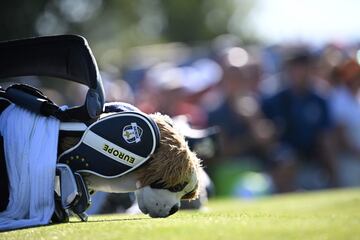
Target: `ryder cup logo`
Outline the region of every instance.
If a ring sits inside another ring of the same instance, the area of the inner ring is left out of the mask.
[[[135,142],[136,143],[140,142],[141,140],[141,138],[143,131],[144,130],[135,123],[131,123],[131,125],[128,125],[124,127],[122,136],[125,141],[130,144]]]

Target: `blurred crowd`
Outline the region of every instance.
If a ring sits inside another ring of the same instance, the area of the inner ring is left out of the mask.
[[[106,93],[107,101],[123,101],[133,104],[145,112],[161,112],[172,117],[185,116],[192,128],[201,129],[216,126],[219,130],[218,146],[205,145],[205,149],[218,148],[217,154],[205,158],[203,163],[207,172],[214,181],[216,187],[221,189],[222,184],[232,186],[228,193],[232,195],[246,196],[245,184],[262,184],[264,192],[273,193],[341,187],[360,186],[360,104],[359,100],[360,76],[360,46],[356,44],[345,45],[333,43],[319,47],[315,47],[304,44],[288,44],[268,46],[257,45],[245,46],[230,36],[219,36],[212,43],[194,47],[190,47],[179,44],[152,46],[150,51],[144,47],[144,52],[156,53],[152,56],[137,49],[124,66],[114,66],[118,71],[105,70],[102,74]],[[84,100],[78,98],[85,95],[85,90],[71,86],[60,94],[48,88],[44,91],[57,103],[79,104]],[[242,172],[243,168],[248,172],[260,174],[245,181],[229,180],[232,172]],[[224,175],[218,173],[227,167]]]
[[[267,47],[259,46],[243,46],[227,39],[216,39],[206,55],[195,56],[180,63],[175,62],[160,62],[152,65],[143,72],[142,79],[138,80],[134,93],[135,105],[146,112],[160,111],[171,116],[186,115],[194,128],[204,128],[216,125],[220,130],[220,153],[214,159],[207,159],[204,163],[211,175],[215,175],[218,168],[227,164],[241,168],[243,161],[251,165],[255,171],[265,173],[271,183],[271,192],[283,192],[334,187],[360,186],[360,117],[359,90],[360,84],[359,45],[342,46],[338,44],[329,44],[320,48],[315,48],[302,44],[290,44]],[[131,77],[127,81],[131,84]]]

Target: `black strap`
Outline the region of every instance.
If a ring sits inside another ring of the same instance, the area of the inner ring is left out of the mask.
[[[0,78],[34,75],[56,77],[73,81],[89,86],[89,90],[86,97],[86,100],[82,107],[76,107],[67,111],[69,116],[73,113],[77,117],[81,117],[80,121],[89,121],[96,120],[103,110],[104,100],[104,92],[100,74],[95,59],[85,38],[74,35],[61,35],[53,36],[41,37],[17,40],[12,41],[0,42]],[[75,113],[78,109],[81,113]]]
[[[53,116],[57,117],[60,121],[68,121],[72,120],[70,115],[66,112],[62,111],[59,106],[54,103],[41,92],[37,89],[28,85],[22,84],[14,84],[6,89],[5,91],[0,91],[0,96],[7,99],[13,103],[17,105],[35,113],[40,114],[46,116]]]

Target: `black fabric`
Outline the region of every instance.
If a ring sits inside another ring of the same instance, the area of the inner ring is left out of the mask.
[[[155,131],[156,143],[156,148],[159,146],[160,142],[160,131],[157,125],[153,119],[145,114],[146,113],[141,112],[141,110],[130,104],[122,102],[109,102],[111,103],[106,103],[104,106],[104,113],[126,112],[135,112],[142,113],[149,121]]]
[[[16,40],[0,42],[0,78],[9,77],[34,75],[41,76],[48,76],[57,77],[74,81],[84,84],[93,88],[97,88],[97,78],[98,72],[96,63],[87,42],[83,37],[74,35],[60,35],[58,36],[52,36],[40,37]]]
[[[0,116],[1,114],[10,104],[10,102],[5,99],[0,99]],[[3,94],[5,93],[2,91],[0,91],[0,97],[5,97]]]
[[[115,118],[110,118],[107,120],[95,125],[91,127],[91,131],[101,136],[111,142],[125,149],[138,155],[143,157],[147,157],[150,153],[154,144],[153,140],[153,136],[149,127],[148,123],[150,123],[149,119],[147,122],[146,122],[137,116],[144,116],[141,114],[132,112],[133,116],[126,116],[122,114]],[[124,127],[130,125],[134,122],[144,130],[141,137],[141,142],[135,143],[130,144],[125,141],[122,136]],[[154,132],[159,131],[153,128]]]
[[[90,86],[83,106],[66,109],[59,119],[66,120],[63,116],[69,115],[69,121],[73,119],[80,121],[95,121],[102,112],[104,103],[104,90],[98,68],[95,59],[85,38],[74,35],[61,35],[55,36],[40,37],[10,41],[0,42],[0,79],[8,77],[27,76],[31,75],[56,77],[73,81]]]
[[[68,165],[74,173],[79,170],[87,170],[95,172],[105,176],[109,176],[109,177],[118,175],[130,169],[132,167],[127,166],[109,158],[105,156],[99,152],[91,148],[85,144],[80,144],[77,148],[70,152],[71,153],[64,154],[60,160],[60,162]]]
[[[28,85],[24,84],[14,84],[6,89],[5,93],[5,97],[18,106],[22,107],[35,113],[40,114],[45,116],[49,116],[51,115],[62,119],[60,115],[61,109],[48,98],[38,89]]]
[[[8,204],[9,198],[9,188],[8,184],[9,184],[8,176],[6,166],[4,151],[3,143],[3,139],[0,135],[0,212],[5,210]]]
[[[35,97],[42,99],[43,99],[52,103],[54,103],[38,89],[29,85],[25,84],[14,84],[12,85],[6,89],[6,93],[7,92],[11,89],[17,89],[24,92],[34,96]]]
[[[9,198],[9,182],[6,165],[4,150],[3,139],[1,135],[0,136],[0,212],[5,210],[8,204]],[[10,103],[6,100],[0,99],[0,115],[5,109],[5,108],[9,106]]]
[[[24,84],[13,84],[0,94],[0,96],[5,98],[9,100],[18,106],[26,109],[32,112],[46,116],[53,116],[57,118],[63,122],[69,122],[79,121],[90,124],[98,119],[96,118],[89,118],[86,106],[78,106],[70,108],[64,111],[46,96],[38,89],[28,85]]]
[[[136,112],[122,112],[103,118],[88,128],[83,137],[86,137],[92,132],[118,146],[132,153],[145,158],[149,158],[155,145],[153,131],[156,139],[156,132],[159,129],[153,127],[148,118],[144,114]],[[98,145],[101,149],[100,152],[90,147],[84,143],[82,143],[67,153],[63,153],[59,158],[59,162],[66,164],[75,172],[81,170],[91,171],[108,177],[112,177],[122,174],[132,168],[113,159],[107,155],[108,153],[132,164],[131,156],[120,155],[121,149],[114,149],[110,146],[104,150],[106,143],[99,142]],[[133,142],[129,143],[125,141],[123,134],[127,127],[132,125],[131,124],[135,122],[137,126],[141,128],[142,133],[140,142]]]
[[[104,108],[104,113],[108,113],[123,112],[130,112],[128,111],[135,112],[141,112],[139,109],[132,105],[127,103],[121,102],[108,102],[110,103],[105,103]]]

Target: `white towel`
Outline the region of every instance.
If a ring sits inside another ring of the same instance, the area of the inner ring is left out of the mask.
[[[0,117],[0,132],[4,140],[4,148],[5,156],[9,178],[9,191],[10,189],[9,203],[6,210],[0,213],[0,230],[6,230],[48,224],[54,211],[54,186],[57,154],[57,150],[59,127],[59,120],[51,117],[46,117],[38,115],[12,104],[4,110]]]

